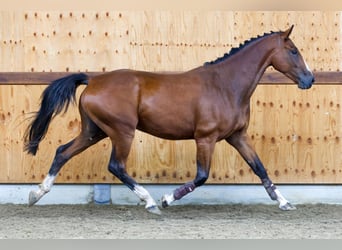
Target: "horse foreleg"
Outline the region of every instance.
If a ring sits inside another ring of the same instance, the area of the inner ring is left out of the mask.
[[[204,143],[197,140],[197,172],[196,176],[194,180],[187,183],[174,190],[172,194],[165,194],[162,198],[162,205],[164,208],[170,205],[174,201],[180,199],[187,194],[194,191],[198,187],[204,184],[207,179],[208,179],[210,167],[211,159],[214,148],[215,143]]]
[[[197,163],[197,173],[196,178],[192,181],[186,183],[173,191],[173,193],[163,195],[162,200],[162,207],[167,207],[173,202],[176,200],[179,200],[184,196],[191,192],[192,192],[198,187],[204,184],[208,177],[208,172],[204,171],[202,166],[200,165],[202,164]]]
[[[288,202],[272,182],[268,175],[266,170],[252,146],[247,135],[244,133],[237,133],[230,136],[226,141],[231,144],[240,154],[251,168],[255,174],[259,177],[265,189],[272,200],[277,200],[279,204],[279,208],[282,210],[292,210],[297,209],[292,204]]]

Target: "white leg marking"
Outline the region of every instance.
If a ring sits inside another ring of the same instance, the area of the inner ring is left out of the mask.
[[[277,197],[277,201],[278,201],[280,206],[283,206],[287,204],[288,202],[282,195],[278,189],[274,190],[275,194],[276,192]]]
[[[56,178],[56,176],[47,175],[42,183],[39,185],[40,189],[46,193],[50,191],[52,186],[53,185]]]
[[[174,201],[175,201],[175,199],[173,193],[169,194],[165,194],[162,198],[162,202],[167,204],[164,204],[168,206]]]
[[[136,185],[134,188],[133,192],[142,200],[146,202],[146,206],[144,207],[148,208],[151,207],[156,206],[156,203],[147,190],[143,187],[139,185]]]
[[[43,196],[48,192],[50,191],[56,177],[57,176],[53,176],[47,175],[44,180],[39,186],[39,189],[37,190],[32,190],[29,195],[29,204],[30,206],[34,204],[40,200],[42,196]]]
[[[297,208],[294,206],[285,199],[277,189],[275,189],[274,192],[275,192],[277,196],[277,200],[279,203],[279,208],[282,210],[288,211],[289,210],[294,210]]]

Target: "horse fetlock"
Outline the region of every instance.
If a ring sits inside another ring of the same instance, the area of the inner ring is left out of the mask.
[[[161,212],[158,207],[155,201],[152,197],[148,195],[148,196],[145,197],[140,200],[144,201],[146,203],[145,208],[147,211],[153,214],[161,215]]]
[[[139,185],[135,185],[133,189],[133,192],[138,196],[140,200],[145,202],[146,204],[145,208],[150,212],[156,214],[160,214],[160,213],[159,209],[155,201],[149,193],[145,188]]]
[[[276,187],[271,181],[272,180],[267,179],[263,179],[265,180],[262,180],[263,185],[268,194],[272,200],[278,200],[277,188]]]
[[[279,208],[284,211],[287,211],[294,210],[297,208],[294,206],[289,202],[284,197],[280,192],[280,191],[276,189],[275,192],[275,193],[277,196],[277,200],[279,203]]]
[[[175,190],[173,194],[174,199],[177,200],[181,199],[182,197],[191,192],[193,192],[196,187],[194,183],[193,182],[189,182],[180,187]]]
[[[156,207],[158,208],[156,203],[152,197],[149,197],[143,201],[147,202],[146,203],[145,208],[147,209],[151,208]]]
[[[51,186],[45,185],[43,183],[38,185],[40,190],[44,192],[44,194],[49,192],[51,190]]]
[[[269,195],[272,200],[278,200],[278,199],[277,195],[273,189],[266,189]]]

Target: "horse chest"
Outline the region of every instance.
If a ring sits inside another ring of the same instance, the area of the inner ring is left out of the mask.
[[[218,141],[227,138],[235,132],[244,128],[248,125],[249,116],[249,112],[244,109],[238,109],[240,110],[232,109],[228,109],[226,106],[225,109],[214,108],[210,109],[210,112],[203,113],[203,116],[199,119],[197,121],[196,129],[195,134],[198,137],[211,137],[215,138],[216,137]]]
[[[228,133],[228,135],[247,126],[249,121],[250,113],[249,105],[235,105],[231,103],[225,103],[225,105],[220,108],[220,113],[218,121],[218,127],[222,134],[222,136],[226,136]]]

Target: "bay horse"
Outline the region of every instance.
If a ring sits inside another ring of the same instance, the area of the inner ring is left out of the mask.
[[[164,139],[175,140],[194,139],[196,144],[197,173],[194,179],[162,197],[162,207],[166,207],[205,183],[208,177],[213,153],[216,142],[224,140],[236,149],[258,177],[272,200],[276,200],[281,210],[292,210],[296,208],[285,199],[270,179],[265,168],[254,149],[246,132],[250,116],[250,99],[260,79],[267,68],[271,66],[298,84],[299,89],[309,89],[314,81],[314,76],[296,47],[289,37],[294,25],[285,31],[272,32],[250,39],[220,58],[188,71],[179,73],[158,73],[130,70],[118,70],[90,77],[83,73],[76,73],[53,81],[42,93],[40,108],[25,134],[25,151],[33,155],[37,152],[39,144],[46,134],[51,120],[62,111],[66,112],[70,102],[75,101],[76,88],[82,84],[87,85],[79,99],[79,111],[82,124],[80,134],[68,143],[57,148],[54,159],[47,175],[37,190],[32,190],[29,195],[29,205],[33,205],[50,190],[61,168],[68,160],[106,137],[110,137],[112,149],[108,170],[127,186],[146,204],[145,208],[152,213],[161,214],[158,206],[147,190],[136,182],[126,171],[126,163],[136,129]]]

